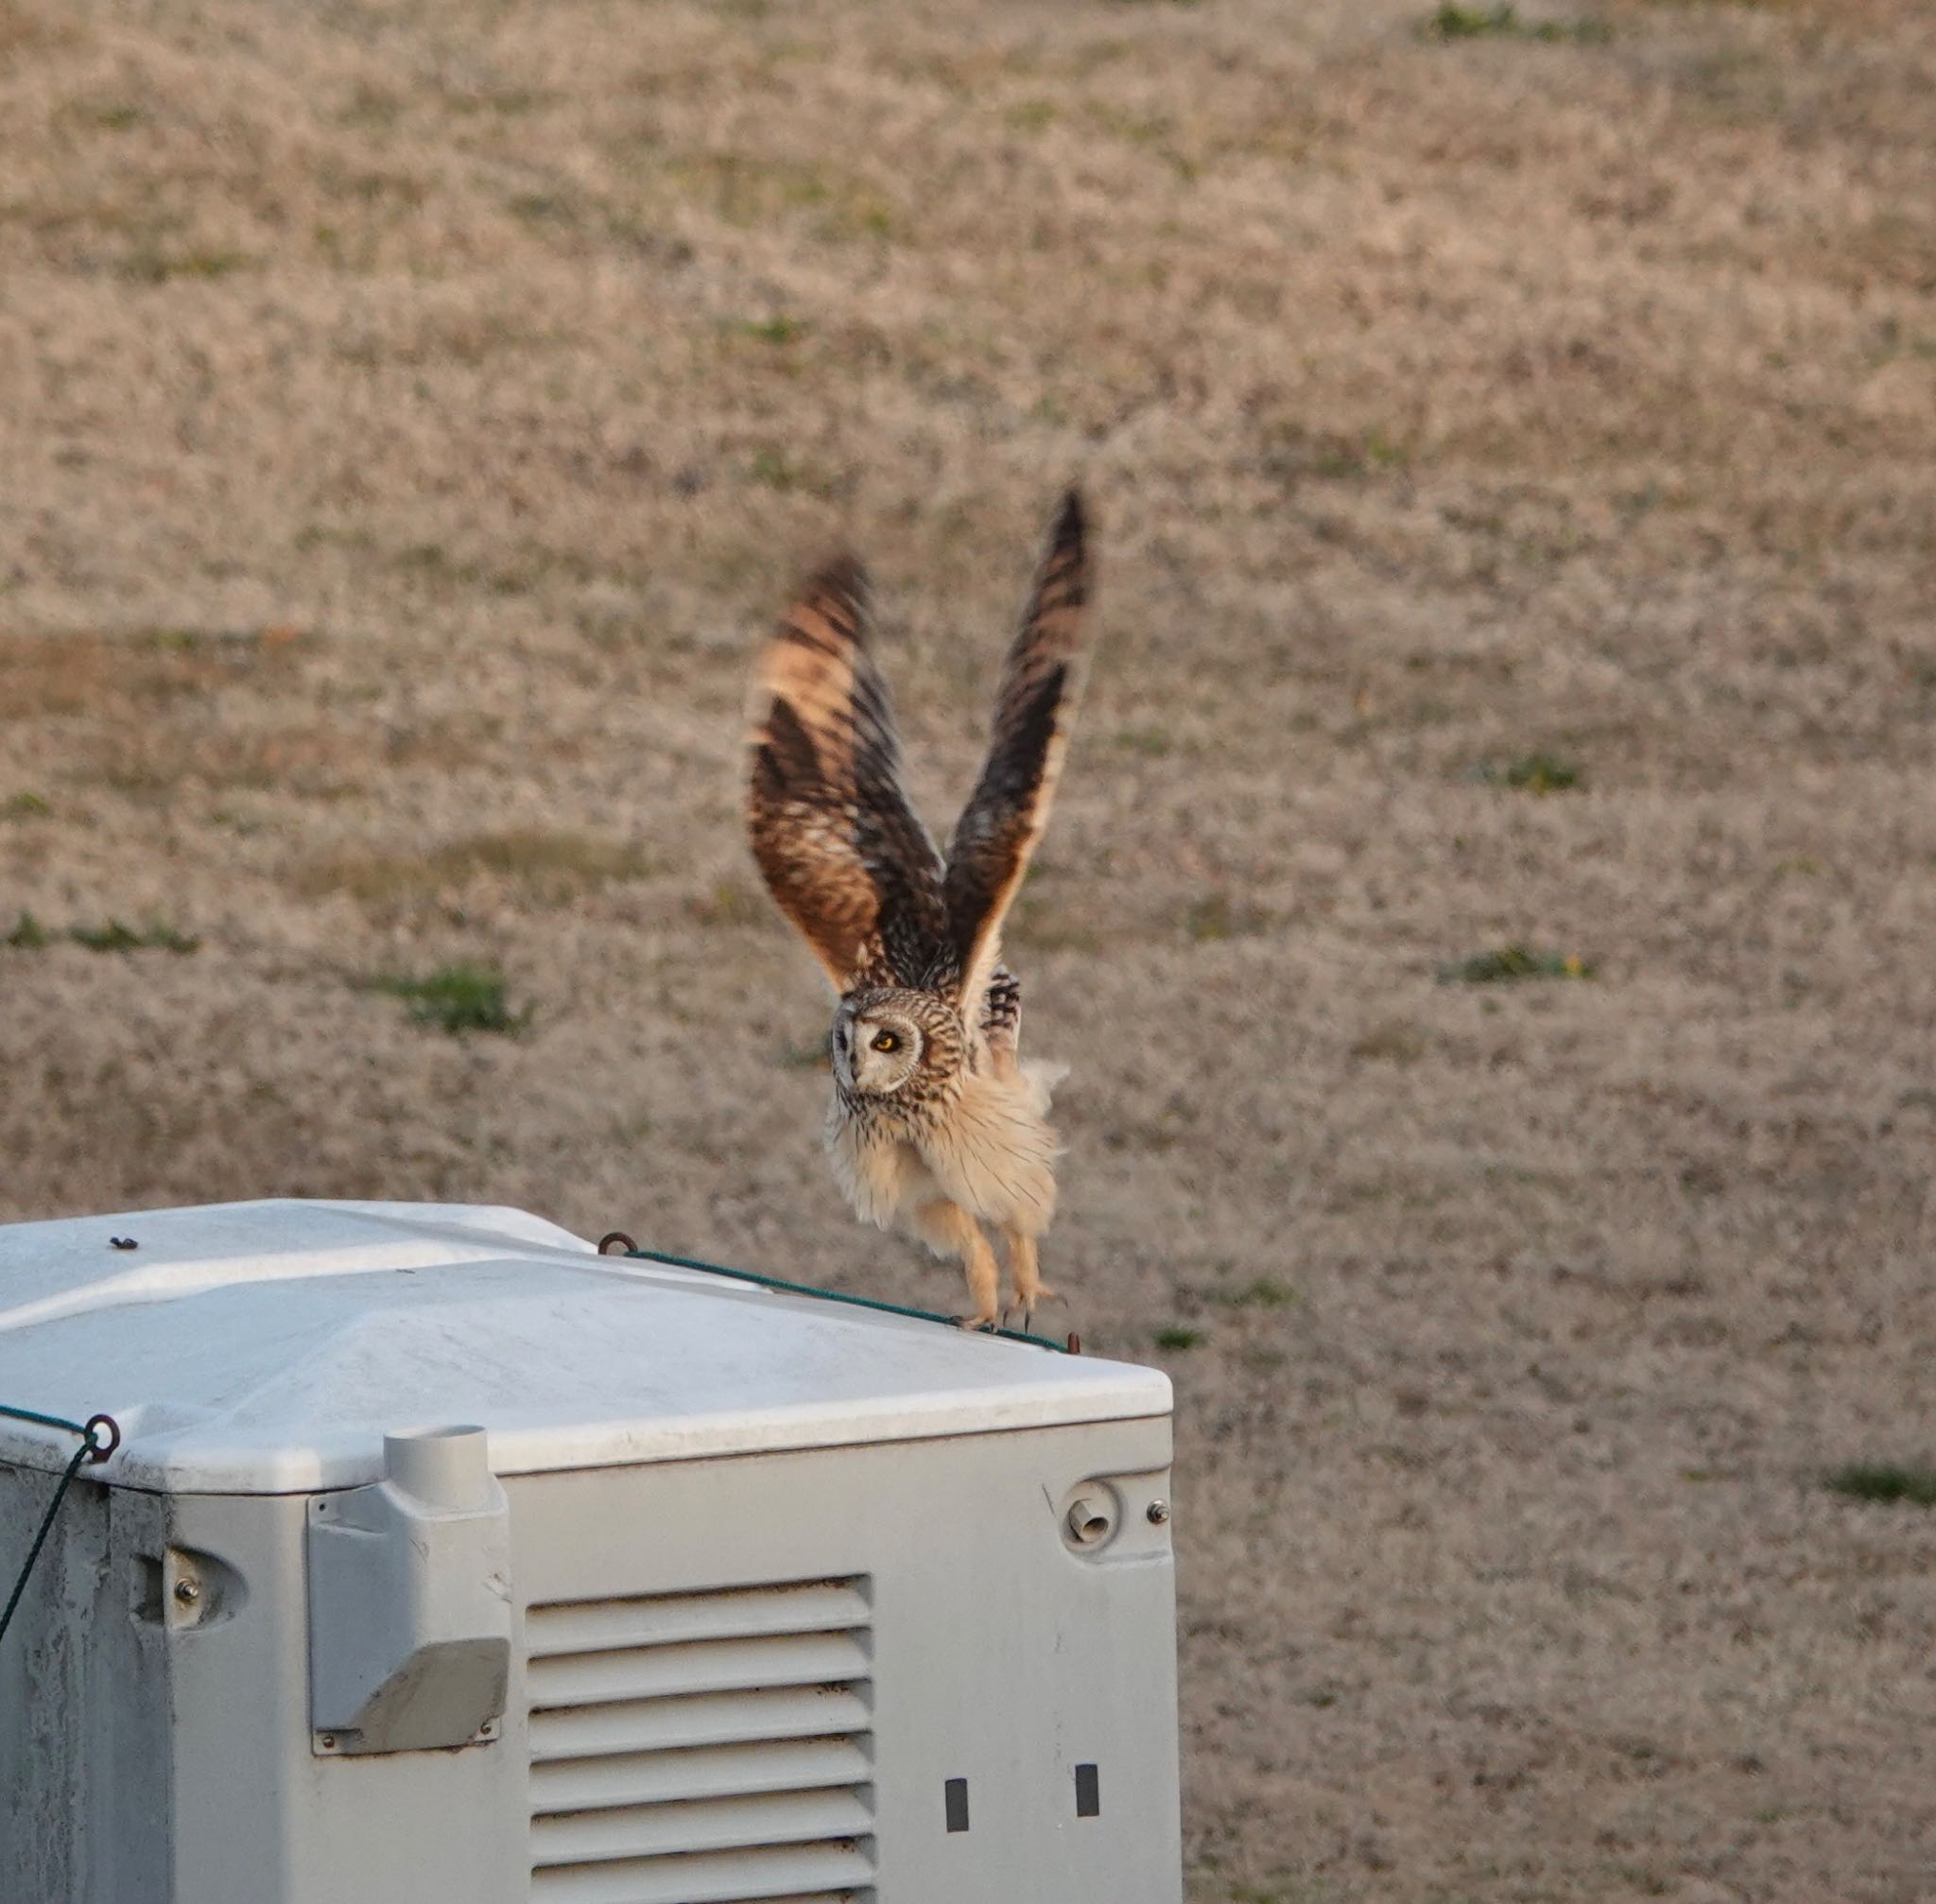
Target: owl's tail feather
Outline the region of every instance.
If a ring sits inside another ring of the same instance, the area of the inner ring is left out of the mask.
[[[1024,1060],[1020,1065],[1020,1074],[1034,1110],[1041,1116],[1046,1116],[1050,1108],[1053,1090],[1068,1074],[1069,1067],[1066,1064],[1043,1060]]]

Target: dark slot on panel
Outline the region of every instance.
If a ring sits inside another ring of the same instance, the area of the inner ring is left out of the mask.
[[[1093,1763],[1078,1764],[1075,1769],[1076,1795],[1076,1810],[1078,1818],[1090,1818],[1100,1816],[1098,1767]]]
[[[966,1832],[970,1829],[969,1815],[968,1782],[966,1778],[957,1777],[944,1781],[944,1800],[946,1830],[950,1833]]]

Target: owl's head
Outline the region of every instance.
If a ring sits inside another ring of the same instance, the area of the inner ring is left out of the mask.
[[[848,1093],[865,1097],[927,1096],[959,1061],[959,1039],[950,1036],[944,1019],[953,1015],[943,1002],[931,995],[886,987],[856,994],[843,1000],[832,1030],[832,1061],[837,1082]]]

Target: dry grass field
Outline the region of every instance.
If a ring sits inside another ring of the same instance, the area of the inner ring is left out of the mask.
[[[1064,1214],[1045,1259],[1090,1348],[1161,1362],[1178,1383],[1189,1893],[1194,1904],[1674,1899],[1903,1904],[1936,1896],[1936,1512],[1836,1493],[1841,1464],[1936,1463],[1936,17],[1923,0],[1433,2],[779,0],[0,0],[0,1216],[286,1193],[503,1201],[720,1260],[945,1307],[953,1273],[847,1219],[818,1151],[825,1006],[814,970],[756,890],[737,826],[738,726],[750,648],[802,563],[848,536],[873,561],[920,797],[944,822],[972,772],[994,666],[1056,489],[1080,472],[1103,522],[1105,637],[1055,824],[1012,936],[1035,1052],[1068,1059]]]

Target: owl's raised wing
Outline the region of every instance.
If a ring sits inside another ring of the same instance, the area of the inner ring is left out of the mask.
[[[906,799],[900,777],[900,751],[886,686],[868,644],[871,619],[867,578],[857,562],[842,557],[811,579],[763,650],[757,672],[747,812],[752,853],[775,901],[806,939],[838,994],[864,982],[918,984],[947,958],[949,937],[936,845]]]
[[[958,1005],[970,1023],[976,1023],[1000,959],[1002,925],[1048,816],[1071,722],[1086,609],[1094,587],[1080,493],[1072,489],[1061,504],[1019,632],[1007,655],[995,700],[991,747],[977,785],[957,824],[948,856],[942,889],[959,983]]]

